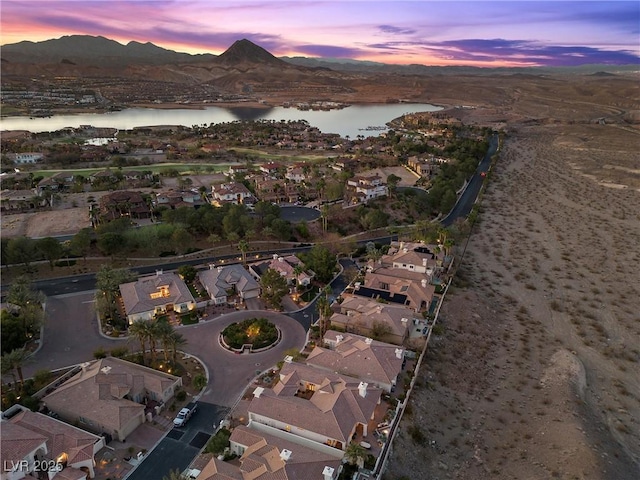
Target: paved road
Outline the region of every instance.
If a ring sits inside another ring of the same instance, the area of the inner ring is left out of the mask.
[[[46,314],[43,339],[43,344],[36,354],[32,356],[23,369],[24,375],[30,378],[37,370],[44,369],[53,370],[88,361],[93,360],[93,352],[101,347],[107,350],[127,344],[125,339],[107,339],[100,335],[94,306],[94,292],[85,292],[81,293],[46,298]]]
[[[280,218],[294,223],[305,221],[309,222],[317,219],[321,216],[321,212],[318,210],[313,208],[297,206],[284,206],[280,208]]]
[[[263,311],[237,311],[196,325],[179,328],[180,333],[184,335],[188,342],[186,350],[201,359],[209,370],[210,382],[201,399],[212,404],[232,407],[243,392],[249,382],[259,373],[272,367],[284,358],[284,352],[289,349],[300,349],[304,346],[306,338],[306,331],[298,322],[288,316],[279,313]],[[219,334],[227,325],[253,317],[265,317],[279,327],[282,333],[282,339],[278,345],[264,352],[249,354],[235,354],[221,347],[218,341]]]
[[[452,225],[456,219],[466,217],[470,213],[480,191],[483,182],[485,178],[481,175],[487,172],[491,163],[491,158],[497,150],[499,142],[498,136],[494,135],[490,140],[490,145],[488,150],[481,162],[479,164],[467,187],[449,214],[439,222],[445,227]]]
[[[126,478],[130,480],[144,480],[155,479],[159,480],[168,475],[171,470],[178,470],[182,472],[191,462],[206,443],[228,411],[228,408],[204,402],[199,402],[197,411],[184,428],[174,428],[168,434],[132,473]]]

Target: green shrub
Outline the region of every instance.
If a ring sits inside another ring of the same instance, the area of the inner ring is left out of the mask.
[[[199,374],[194,377],[193,381],[194,387],[200,390],[206,386],[207,384],[207,379],[205,375],[203,374]]]
[[[182,390],[179,390],[176,394],[176,400],[180,401],[181,402],[185,400],[187,396],[187,395],[186,391]]]
[[[129,351],[128,347],[124,346],[120,347],[117,347],[110,350],[110,355],[113,357],[119,358],[123,358],[125,356],[129,353]]]
[[[224,451],[230,444],[229,440],[231,433],[227,428],[221,428],[210,440],[205,449],[205,453],[212,453],[215,455],[219,455],[225,452]]]
[[[107,354],[107,351],[103,348],[101,347],[95,350],[94,349],[93,355],[95,359],[101,359],[106,358]]]

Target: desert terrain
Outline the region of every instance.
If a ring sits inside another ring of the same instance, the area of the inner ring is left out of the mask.
[[[516,97],[511,90],[510,103],[472,110],[467,121],[495,121],[501,111],[508,131],[481,202],[480,220],[474,225],[468,245],[458,246],[459,270],[441,311],[442,336],[433,337],[393,448],[385,479],[633,479],[640,478],[640,317],[638,306],[640,291],[640,130],[632,123],[599,124],[591,119],[609,115],[616,118],[637,116],[638,90],[590,89],[586,99],[580,84],[568,82],[558,91],[541,95],[525,84]]]

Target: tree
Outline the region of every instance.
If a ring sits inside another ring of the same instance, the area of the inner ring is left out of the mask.
[[[30,353],[23,348],[18,348],[20,349],[15,349],[8,353],[2,356],[2,363],[8,363],[8,366],[3,367],[3,371],[5,369],[13,370],[17,373],[20,383],[21,388],[24,383],[24,379],[23,375],[22,368],[27,361]],[[15,382],[15,376],[13,376],[14,380]]]
[[[30,263],[36,259],[36,253],[35,244],[33,240],[27,237],[17,237],[9,240],[7,247],[7,254],[9,263],[17,264],[22,263],[28,268],[30,267]]]
[[[175,469],[177,470],[170,470],[169,474],[164,476],[162,480],[187,480],[187,477],[183,475],[182,474],[179,469]]]
[[[320,320],[320,338],[322,339],[329,328],[330,322],[329,320],[332,314],[331,305],[329,301],[329,295],[331,291],[330,287],[328,286],[323,290],[323,294],[319,297],[316,305]]]
[[[171,337],[174,332],[174,328],[167,322],[154,322],[154,333],[162,345],[164,358],[165,362],[169,362],[169,355],[171,343]]]
[[[186,282],[193,282],[197,276],[197,272],[195,268],[191,265],[181,265],[177,270],[178,275]]]
[[[352,465],[358,464],[359,466],[363,465],[365,459],[367,454],[366,449],[357,443],[352,442],[346,447],[344,456],[346,460]]]
[[[220,235],[216,234],[212,234],[208,236],[207,240],[215,247],[217,243],[219,243],[222,239]]]
[[[148,336],[149,329],[148,320],[141,320],[133,322],[128,329],[130,337],[134,338],[140,342],[142,361],[143,365],[145,364],[145,360],[146,344]]]
[[[115,232],[107,232],[99,235],[97,242],[98,249],[105,255],[113,257],[117,253],[122,251],[124,247],[125,243],[125,237],[121,233]]]
[[[174,366],[177,364],[177,353],[179,348],[185,346],[187,342],[183,335],[178,332],[174,330],[169,335],[163,339],[163,348],[168,348],[171,352],[172,362]]]
[[[326,232],[328,228],[329,207],[328,205],[323,205],[321,208],[321,215],[323,231]]]
[[[43,256],[49,263],[51,270],[55,269],[54,268],[54,263],[62,257],[63,253],[63,248],[59,241],[52,237],[46,237],[36,241],[36,248]]]
[[[273,269],[269,269],[261,276],[262,297],[266,303],[274,308],[281,308],[282,297],[289,291],[286,279]]]
[[[70,249],[72,254],[80,256],[86,261],[86,257],[90,249],[92,233],[90,228],[83,228],[74,235],[70,241]]]
[[[7,293],[6,302],[23,307],[24,307],[30,304],[42,304],[46,297],[39,291],[33,289],[27,276],[20,276],[13,281]]]
[[[187,251],[190,247],[193,240],[193,236],[183,227],[179,227],[174,230],[171,236],[171,242],[173,247],[178,253],[182,254]]]
[[[242,259],[243,265],[246,265],[246,254],[249,249],[249,244],[246,240],[243,240],[239,241],[237,246],[240,251],[242,255]]]
[[[115,318],[117,311],[116,299],[119,294],[119,288],[121,284],[133,281],[134,277],[130,271],[125,269],[114,269],[107,265],[103,265],[96,274],[96,299],[100,313],[111,318]]]
[[[401,177],[397,176],[394,174],[390,174],[387,178],[387,183],[390,197],[393,197],[397,187],[398,183],[402,180]]]
[[[299,255],[307,268],[315,272],[315,278],[322,283],[328,283],[333,277],[336,267],[337,260],[336,257],[326,246],[316,245],[308,252]]]

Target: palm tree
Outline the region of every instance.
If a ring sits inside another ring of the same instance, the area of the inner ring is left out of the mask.
[[[149,320],[141,320],[137,321],[130,325],[129,330],[129,334],[135,338],[140,342],[141,349],[142,361],[144,366],[145,360],[146,343],[148,331],[148,327],[146,324]]]
[[[4,365],[1,370],[14,370],[17,374],[20,381],[20,388],[24,383],[24,379],[22,369],[27,360],[31,352],[26,351],[24,347],[17,349],[13,350],[7,354],[2,357],[2,363],[8,363],[8,365]],[[12,374],[14,381],[15,383],[15,374]]]
[[[186,480],[186,477],[181,473],[179,469],[175,469],[177,470],[170,470],[169,474],[163,477],[162,480]]]
[[[249,248],[249,244],[248,242],[244,240],[240,240],[237,246],[240,251],[242,255],[242,259],[243,265],[246,265],[246,254]]]
[[[323,229],[324,232],[326,232],[328,228],[329,205],[323,205],[321,209],[321,214]]]
[[[216,244],[220,242],[222,238],[221,237],[220,235],[216,234],[210,234],[207,240],[211,243],[212,243],[215,248]]]
[[[329,325],[329,319],[332,313],[331,306],[329,299],[329,295],[331,292],[331,288],[328,286],[326,286],[323,291],[323,295],[318,298],[317,304],[317,308],[320,318],[320,338],[322,339],[328,329]]]
[[[367,454],[366,449],[360,445],[352,442],[346,447],[344,456],[346,460],[352,465],[358,464],[359,465],[363,464],[365,458]]]
[[[169,345],[172,352],[172,360],[174,367],[177,363],[177,352],[179,347],[183,347],[187,342],[183,335],[178,332],[174,330],[169,337]]]
[[[169,355],[170,338],[174,331],[173,327],[169,323],[165,322],[156,322],[154,325],[154,329],[157,336],[162,345],[164,358],[165,363],[169,361],[168,353]]]

